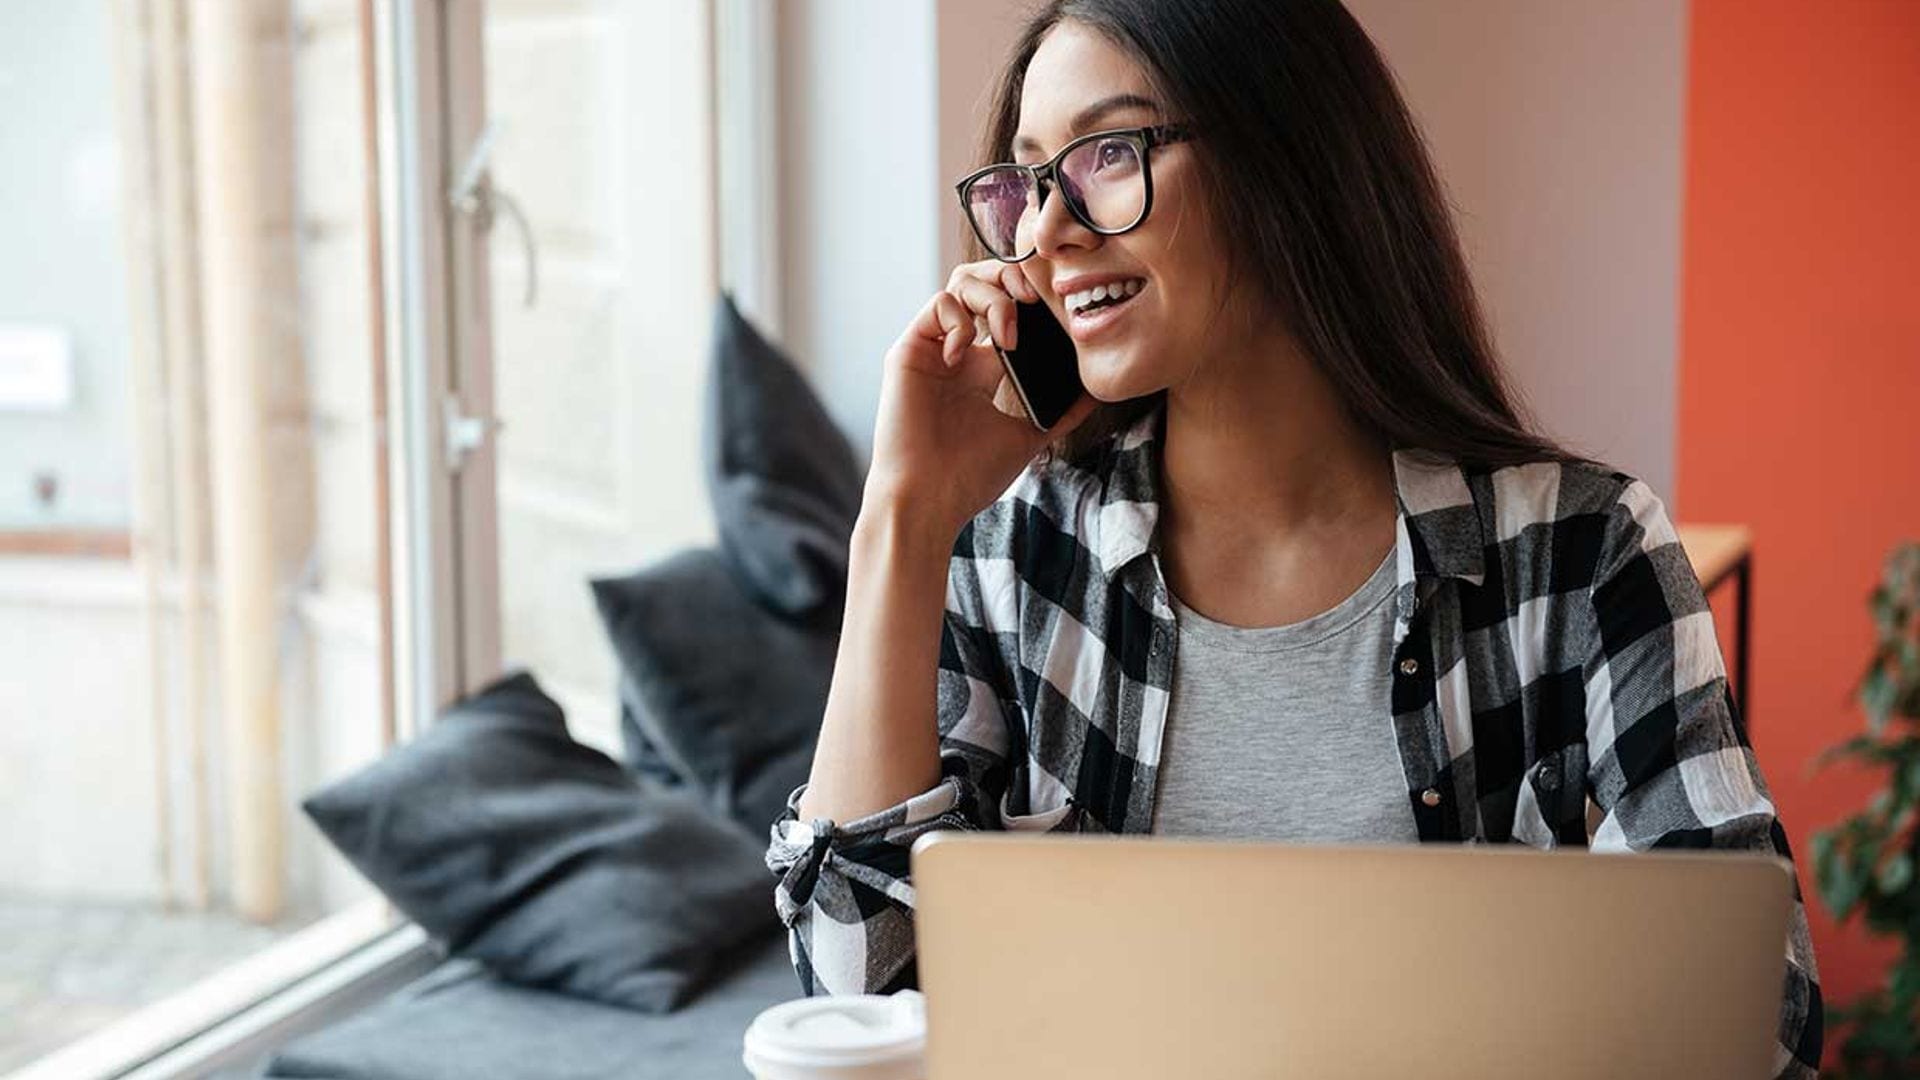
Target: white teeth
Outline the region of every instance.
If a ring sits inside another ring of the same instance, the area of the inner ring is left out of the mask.
[[[1065,299],[1066,307],[1075,313],[1094,301],[1137,294],[1144,285],[1144,279],[1135,278],[1120,282],[1102,283],[1089,289],[1070,294]]]

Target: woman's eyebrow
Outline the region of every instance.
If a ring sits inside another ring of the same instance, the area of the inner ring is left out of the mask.
[[[1069,126],[1069,136],[1076,135],[1091,128],[1106,114],[1125,108],[1142,108],[1158,110],[1158,104],[1149,98],[1133,93],[1120,93],[1102,99],[1083,109],[1074,116]],[[1023,135],[1016,138],[1013,149],[1017,152],[1040,152],[1041,148],[1037,140],[1030,136]]]

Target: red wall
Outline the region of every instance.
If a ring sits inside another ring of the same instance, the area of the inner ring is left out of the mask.
[[[1754,672],[1748,715],[1755,746],[1789,832],[1809,900],[1818,965],[1829,1002],[1876,984],[1891,950],[1852,927],[1837,930],[1814,894],[1809,835],[1863,804],[1875,785],[1862,773],[1806,772],[1817,751],[1865,727],[1850,695],[1870,649],[1871,623],[1864,603],[1885,554],[1900,539],[1920,539],[1920,0],[1694,0],[1691,15],[1683,242],[1676,502],[1685,520],[1746,522],[1755,530]],[[1722,609],[1722,639],[1730,651],[1732,622]]]

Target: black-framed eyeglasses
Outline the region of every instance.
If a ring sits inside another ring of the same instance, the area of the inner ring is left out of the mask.
[[[954,187],[972,228],[988,252],[1004,262],[1017,263],[1031,256],[1036,249],[1035,230],[1048,188],[1059,187],[1070,213],[1085,227],[1102,235],[1120,235],[1138,226],[1150,212],[1153,194],[1149,153],[1154,147],[1194,138],[1191,125],[1167,124],[1089,133],[1067,143],[1050,161],[1035,165],[1003,163],[986,166],[959,180]]]

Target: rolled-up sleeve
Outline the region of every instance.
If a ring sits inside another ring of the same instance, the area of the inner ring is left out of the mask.
[[[1588,673],[1588,730],[1591,796],[1603,815],[1591,841],[1595,851],[1643,851],[1662,848],[1696,848],[1750,851],[1791,858],[1788,841],[1731,696],[1709,606],[1662,503],[1643,482],[1629,482],[1610,511],[1592,589],[1597,635]],[[1775,1058],[1777,1077],[1815,1077],[1822,1049],[1822,1003],[1801,888],[1796,873]]]
[[[1019,715],[995,635],[984,623],[969,528],[956,545],[951,564],[940,645],[935,716],[939,731],[941,780],[929,790],[893,806],[847,822],[800,820],[797,807],[807,785],[792,791],[783,815],[773,823],[765,863],[776,876],[774,906],[788,930],[791,957],[804,994],[887,993],[917,985],[912,918],[914,894],[909,871],[909,850],[920,834],[937,829],[997,829],[1006,782],[1010,716]]]

